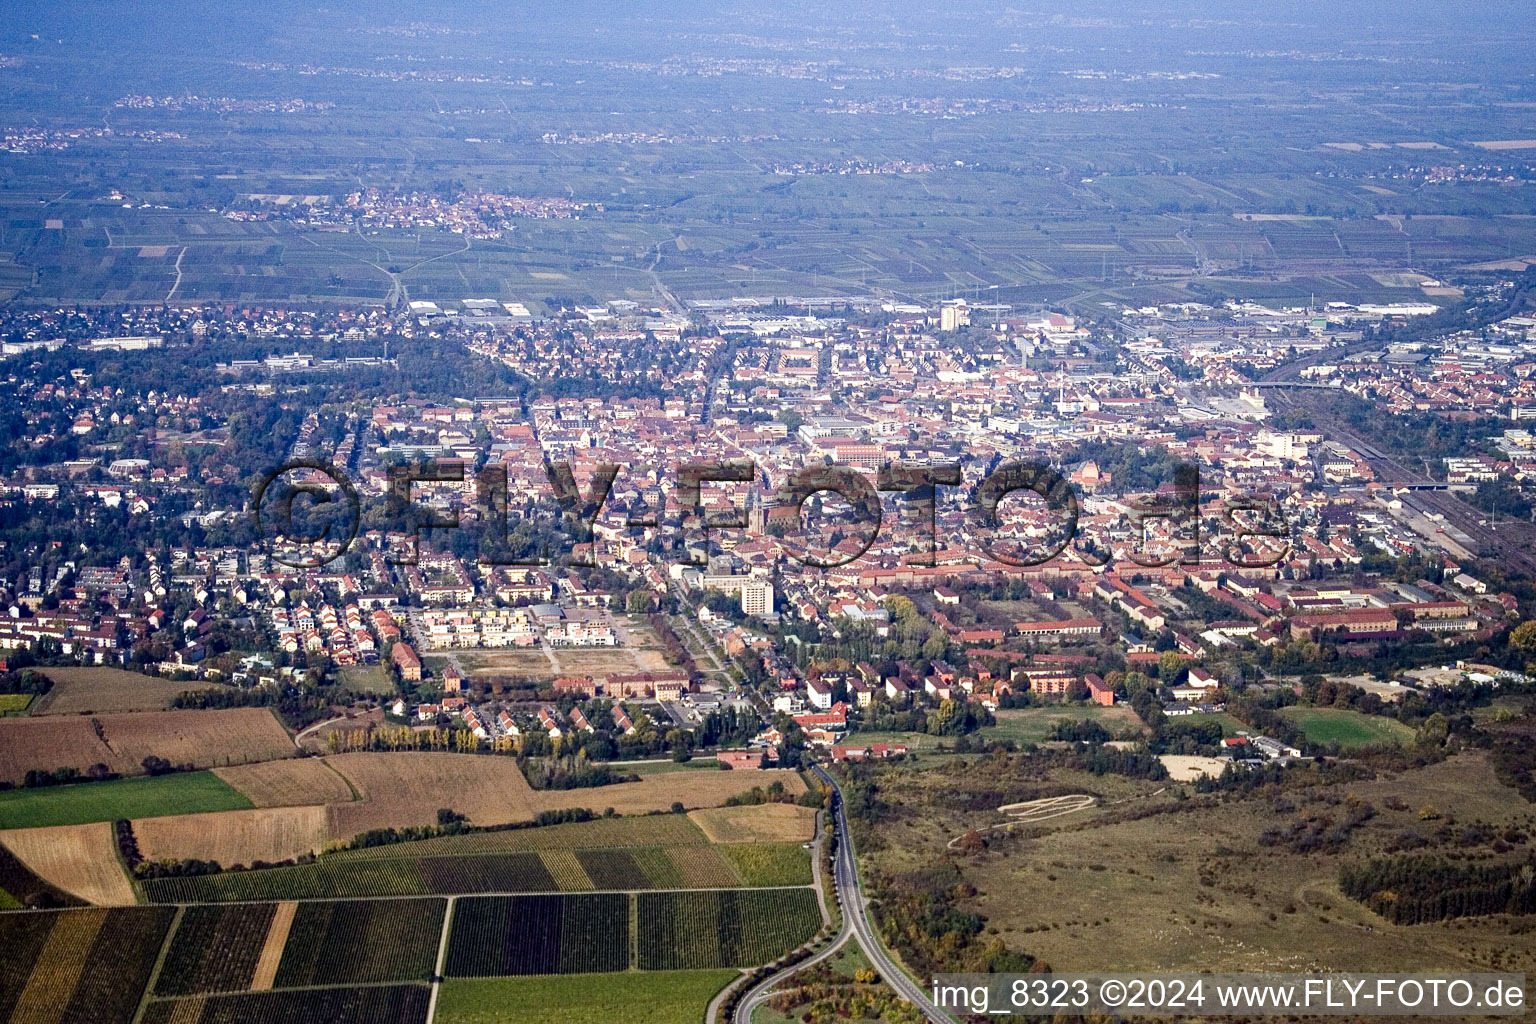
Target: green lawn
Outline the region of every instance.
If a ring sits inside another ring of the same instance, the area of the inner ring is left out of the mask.
[[[1208,722],[1217,722],[1221,724],[1223,737],[1234,737],[1240,732],[1255,732],[1252,728],[1244,724],[1225,712],[1213,712],[1173,717],[1167,720],[1167,725],[1176,726],[1186,723],[1196,725]]]
[[[622,761],[602,762],[611,770],[619,775],[636,774],[643,776],[700,770],[709,771],[721,771],[720,762],[712,757],[698,756],[687,762],[678,763],[670,760],[639,763]]]
[[[17,715],[23,714],[30,704],[33,698],[33,694],[0,694],[0,716]]]
[[[1308,741],[1321,744],[1337,743],[1346,749],[1382,744],[1403,745],[1415,737],[1412,729],[1394,720],[1345,709],[1287,707],[1279,712],[1300,728]]]
[[[442,985],[434,1024],[668,1024],[699,1024],[712,997],[739,974],[734,970],[697,970],[450,980]]]
[[[0,793],[0,829],[36,827],[251,808],[253,803],[213,774],[205,771],[146,778],[137,778],[34,789],[19,789]]]
[[[1011,740],[1018,744],[1039,743],[1049,739],[1059,722],[1094,720],[1114,736],[1129,729],[1139,732],[1144,729],[1140,720],[1128,706],[1105,707],[1097,705],[1081,706],[1050,705],[1019,709],[1004,709],[996,712],[997,724],[980,730],[980,735],[987,739]]]
[[[854,745],[880,743],[893,744],[906,744],[910,749],[932,748],[940,742],[952,742],[952,738],[931,736],[923,733],[858,730],[849,734],[844,741],[844,745]]]

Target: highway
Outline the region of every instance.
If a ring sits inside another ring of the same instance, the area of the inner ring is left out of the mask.
[[[834,790],[833,815],[836,854],[833,864],[834,884],[843,913],[843,928],[830,944],[817,955],[765,980],[746,992],[736,1008],[732,1024],[749,1024],[753,1010],[765,1000],[772,990],[797,971],[828,957],[848,939],[850,933],[880,977],[900,996],[917,1007],[931,1024],[955,1024],[953,1019],[933,1004],[923,989],[898,967],[887,953],[869,917],[858,874],[840,788],[832,777],[818,764],[813,769],[822,782]]]

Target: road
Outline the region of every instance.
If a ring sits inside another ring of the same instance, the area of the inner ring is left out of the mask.
[[[837,850],[833,865],[834,883],[843,912],[843,929],[828,947],[814,957],[763,981],[745,993],[734,1015],[733,1024],[749,1024],[752,1011],[765,1000],[771,990],[796,971],[827,957],[846,941],[850,933],[881,978],[901,997],[916,1006],[931,1024],[955,1024],[954,1020],[931,1002],[924,990],[897,966],[887,953],[869,917],[858,874],[840,788],[832,777],[820,765],[812,767],[823,783],[831,787],[834,793],[833,818]]]

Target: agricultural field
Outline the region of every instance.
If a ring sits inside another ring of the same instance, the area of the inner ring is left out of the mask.
[[[813,878],[810,852],[799,843],[753,843],[723,845],[716,847],[737,871],[745,885],[753,887],[773,887],[811,885]]]
[[[811,939],[822,924],[815,893],[809,888],[766,890],[719,890],[683,893],[641,893],[636,897],[638,917],[637,963],[641,970],[670,970],[721,967],[747,967],[768,963]]]
[[[240,792],[257,808],[299,806],[349,802],[354,799],[352,788],[345,779],[322,759],[298,758],[213,769],[214,774]]]
[[[133,826],[142,856],[150,860],[173,860],[194,859],[215,861],[226,867],[262,862],[275,863],[322,851],[331,838],[327,808],[322,805],[249,809],[133,819]]]
[[[1303,733],[1309,742],[1322,745],[1338,744],[1345,750],[1374,745],[1390,745],[1399,746],[1411,741],[1414,735],[1412,729],[1392,719],[1367,715],[1357,711],[1345,709],[1288,707],[1279,712],[1295,724]]]
[[[187,691],[219,688],[217,684],[165,679],[109,667],[50,667],[40,670],[53,684],[49,692],[42,697],[32,712],[36,715],[72,715],[143,711],[161,711],[169,709],[174,698]]]
[[[296,753],[291,739],[271,711],[263,708],[238,708],[223,710],[142,712],[88,716],[35,716],[0,719],[0,781],[21,782],[28,770],[72,767],[82,772],[98,762],[123,775],[142,774],[142,761],[151,754],[177,764],[190,763],[200,768],[286,758]]]
[[[183,909],[155,984],[156,996],[181,996],[207,993],[244,991],[250,988],[276,912],[275,903],[248,903],[225,906],[192,906]]]
[[[732,848],[708,846],[670,847],[640,847],[625,849],[544,850],[501,853],[478,853],[460,856],[438,852],[428,856],[404,857],[330,855],[303,865],[146,880],[143,887],[151,902],[209,902],[463,894],[727,887],[771,884],[744,878],[726,852]],[[782,878],[792,873],[784,858],[767,853],[764,867],[747,858],[758,874],[753,878]],[[809,883],[808,854],[796,845],[793,849],[803,863],[793,876]],[[378,852],[396,849],[380,846]]]
[[[342,901],[305,902],[299,905],[273,981],[278,988],[344,984],[429,980],[435,967],[446,901],[441,899],[412,900]]]
[[[814,839],[816,810],[793,804],[768,803],[756,805],[702,809],[689,812],[688,816],[713,843],[802,842]]]
[[[377,985],[356,987],[262,992],[153,1001],[148,1004],[140,1024],[316,1024],[425,1024],[431,989],[424,985]]]
[[[1094,721],[1114,735],[1129,731],[1141,736],[1145,731],[1145,726],[1128,706],[1105,707],[1097,705],[1083,706],[1048,706],[1017,709],[1003,709],[995,712],[996,724],[982,729],[979,734],[987,740],[1010,740],[1021,746],[1040,743],[1049,739],[1057,725],[1063,722]]]
[[[37,907],[59,907],[80,905],[83,901],[51,884],[29,868],[4,845],[0,843],[0,911]]]
[[[630,964],[630,897],[622,893],[551,896],[470,897],[456,901],[450,928],[445,974],[456,977],[592,973],[626,970]]]
[[[136,895],[119,857],[112,822],[97,822],[88,824],[57,826],[0,832],[0,842],[35,875],[61,890],[86,902],[100,906],[128,906],[137,902]]]
[[[0,792],[0,829],[28,828],[118,820],[124,818],[149,817],[251,808],[251,801],[210,772],[193,772],[147,777]]]
[[[0,717],[20,716],[26,713],[33,700],[33,694],[0,694]]]
[[[450,805],[476,825],[492,825],[528,820],[542,807],[534,807],[534,795],[517,763],[511,758],[465,754],[425,752],[396,752],[392,753],[348,753],[325,757],[323,762],[341,774],[361,798],[356,802],[330,805],[331,836],[344,839],[374,828],[435,824],[437,809]]]
[[[674,802],[681,802],[688,809],[722,806],[729,797],[740,795],[756,786],[765,788],[776,781],[781,781],[792,796],[805,792],[805,783],[798,773],[788,769],[744,769],[729,771],[703,772],[680,778],[670,773],[591,789],[531,791],[529,799],[534,811],[583,807],[599,811],[611,807],[623,815],[640,815],[669,809]]]
[[[598,849],[614,847],[707,845],[710,840],[688,816],[666,814],[618,817],[532,828],[520,828],[442,837],[406,843],[351,850],[336,854],[333,859],[502,853],[550,850]]]
[[[461,979],[450,979],[443,985],[435,1017],[436,1024],[672,1024],[697,1024],[712,997],[739,975],[734,969],[643,973]]]
[[[131,907],[0,915],[0,1019],[15,1022],[98,1022],[102,1024],[131,1024],[175,912],[170,908]]]

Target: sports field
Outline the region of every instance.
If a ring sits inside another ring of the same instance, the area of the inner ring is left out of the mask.
[[[1309,742],[1320,744],[1336,743],[1347,750],[1373,745],[1403,745],[1411,741],[1414,735],[1413,730],[1395,720],[1345,709],[1292,707],[1283,709],[1280,713],[1299,727]]]
[[[1117,735],[1124,731],[1143,732],[1144,726],[1128,706],[1105,707],[1097,705],[1081,706],[1052,705],[1019,709],[1006,709],[995,712],[996,724],[982,729],[979,733],[986,739],[1010,740],[1021,745],[1044,742],[1050,738],[1058,724],[1064,722],[1095,721],[1112,734]]]

